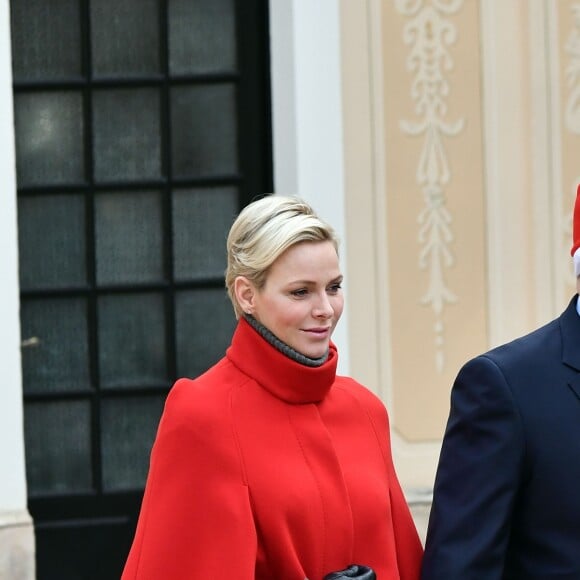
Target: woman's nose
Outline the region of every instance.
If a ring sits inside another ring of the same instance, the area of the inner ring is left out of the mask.
[[[318,299],[313,309],[313,315],[317,317],[329,318],[333,315],[334,311],[332,306],[326,293],[322,293]]]

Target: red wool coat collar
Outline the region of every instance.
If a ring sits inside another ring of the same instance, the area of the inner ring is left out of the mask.
[[[262,337],[244,319],[240,319],[232,339],[231,345],[226,352],[227,358],[245,374],[256,380],[258,384],[275,396],[289,403],[298,404],[316,403],[322,401],[335,381],[338,358],[338,353],[335,345],[331,343],[327,360],[320,367],[308,367],[293,360],[279,351]]]

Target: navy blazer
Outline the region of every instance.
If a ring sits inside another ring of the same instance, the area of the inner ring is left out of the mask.
[[[471,360],[461,369],[452,388],[451,407],[435,481],[433,503],[429,523],[421,579],[426,580],[489,580],[502,579],[535,580],[580,580],[580,322],[574,297],[562,315],[536,331]]]

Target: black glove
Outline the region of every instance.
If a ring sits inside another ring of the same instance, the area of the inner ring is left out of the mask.
[[[350,565],[347,569],[336,572],[332,572],[326,575],[323,580],[346,580],[350,579],[361,580],[376,580],[376,574],[372,569],[366,566],[354,565]]]

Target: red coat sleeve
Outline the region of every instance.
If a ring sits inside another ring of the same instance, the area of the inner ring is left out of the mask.
[[[423,548],[405,498],[397,477],[393,467],[390,484],[390,494],[394,533],[397,555],[397,559],[400,576],[400,580],[418,580],[420,576]]]
[[[373,395],[367,408],[380,444],[389,475],[389,489],[393,530],[396,549],[396,554],[400,580],[418,580],[420,576],[423,548],[416,527],[396,473],[392,455],[389,418],[386,408]]]
[[[229,413],[229,401],[225,396],[222,401],[197,395],[195,383],[188,380],[179,380],[170,392],[152,451],[150,469],[134,541],[121,580],[143,580],[207,578],[214,580],[254,580],[257,547],[257,538],[246,484]]]

